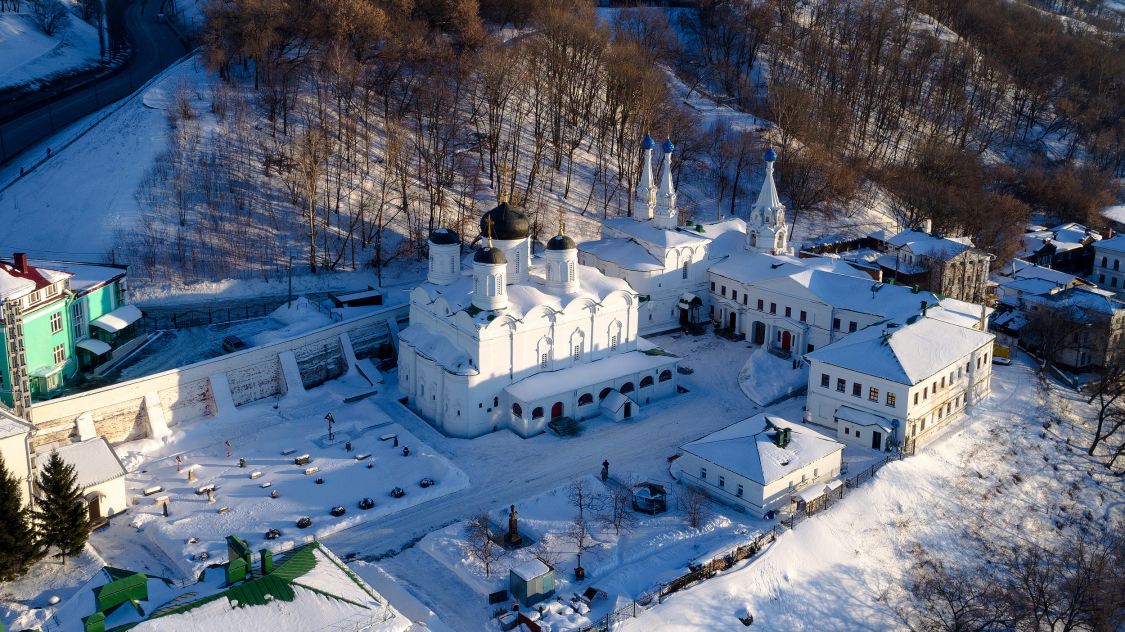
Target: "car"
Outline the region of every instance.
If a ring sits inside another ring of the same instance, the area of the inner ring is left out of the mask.
[[[301,518],[296,522],[296,526],[300,529],[304,529],[309,527],[312,523],[311,518],[306,516]]]
[[[266,540],[273,540],[279,538],[281,535],[280,529],[272,528],[267,531],[266,536]]]
[[[427,488],[432,486],[437,483],[431,478],[422,478],[419,484],[421,488]]]
[[[401,498],[405,496],[405,491],[400,487],[396,487],[391,490],[390,495],[394,498]]]
[[[240,338],[234,335],[230,335],[223,338],[222,344],[222,348],[225,353],[231,353],[242,350],[247,348],[247,344]]]
[[[358,504],[359,509],[364,510],[369,510],[375,506],[375,502],[370,498],[366,497],[361,500]]]
[[[993,364],[1003,366],[1007,366],[1011,365],[1011,359],[998,356],[993,356],[992,361]]]
[[[345,514],[347,509],[342,505],[333,507],[330,511],[330,514],[334,517],[339,517]]]

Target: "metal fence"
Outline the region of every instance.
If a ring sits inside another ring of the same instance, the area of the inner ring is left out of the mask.
[[[855,475],[845,480],[843,485],[827,492],[823,495],[806,503],[803,510],[796,511],[790,516],[779,521],[781,525],[791,529],[808,517],[816,514],[829,508],[844,497],[847,489],[854,489],[872,478],[876,472],[888,463],[899,460],[909,455],[904,451],[890,454],[881,460],[860,471]]]
[[[226,323],[269,316],[272,312],[286,303],[285,298],[272,298],[246,302],[236,305],[213,307],[155,308],[145,308],[140,327],[144,332],[149,332]]]

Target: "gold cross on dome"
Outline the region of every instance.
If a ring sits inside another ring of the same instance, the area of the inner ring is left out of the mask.
[[[491,216],[486,217],[487,229],[488,247],[492,248],[493,225],[493,221]]]
[[[504,191],[504,187],[508,179],[510,172],[507,159],[505,157],[500,167],[500,180],[498,184],[498,201],[501,203],[506,203],[509,201],[507,192]]]
[[[561,207],[558,211],[559,219],[559,235],[565,235],[565,212]]]

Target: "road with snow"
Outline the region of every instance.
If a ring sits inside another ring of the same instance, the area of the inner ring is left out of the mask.
[[[447,438],[393,402],[379,402],[390,417],[457,464],[471,478],[469,488],[378,520],[328,536],[323,541],[341,556],[352,555],[378,561],[454,629],[476,630],[488,611],[487,604],[465,601],[469,590],[458,577],[413,544],[426,534],[454,522],[557,488],[585,475],[597,475],[603,459],[609,460],[613,474],[633,473],[649,478],[669,480],[666,457],[676,452],[678,446],[750,415],[758,409],[738,389],[738,370],[724,371],[722,367],[742,365],[747,346],[712,337],[660,336],[652,341],[681,356],[686,367],[708,363],[716,369],[681,377],[681,384],[691,392],[644,408],[641,418],[624,424],[598,418],[587,422],[587,429],[580,437],[560,438],[547,433],[525,440],[505,431],[470,440]]]
[[[93,113],[105,106],[126,97],[187,52],[182,42],[168,26],[158,21],[155,6],[150,6],[142,12],[141,2],[134,2],[126,9],[125,20],[127,36],[133,48],[133,56],[114,74],[56,99],[49,100],[46,105],[8,120],[0,128],[0,165],[19,157],[20,152],[69,124]],[[22,160],[31,163],[41,158],[40,156],[23,156]]]

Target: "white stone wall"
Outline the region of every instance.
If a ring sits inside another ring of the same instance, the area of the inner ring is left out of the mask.
[[[20,488],[23,505],[28,506],[30,499],[30,465],[26,441],[27,433],[20,433],[12,436],[0,439],[0,454],[3,458],[6,469],[17,479]]]
[[[146,394],[157,393],[166,421],[170,424],[215,413],[214,395],[210,392],[210,376],[219,373],[227,374],[233,401],[237,405],[285,393],[287,386],[283,378],[278,355],[291,350],[298,359],[304,384],[317,383],[317,376],[336,377],[344,361],[339,336],[347,333],[360,356],[379,340],[371,330],[380,328],[385,334],[387,319],[401,319],[408,307],[400,305],[331,325],[287,340],[249,349],[175,369],[66,397],[40,402],[33,405],[29,421],[37,428],[32,441],[35,447],[65,441],[74,433],[78,416],[87,412],[91,414],[98,434],[115,443],[143,437],[146,428],[143,398]]]
[[[1117,292],[1125,292],[1125,254],[1112,249],[1100,246],[1096,241],[1094,247],[1095,256],[1093,266],[1093,272],[1089,278],[1102,288]]]

